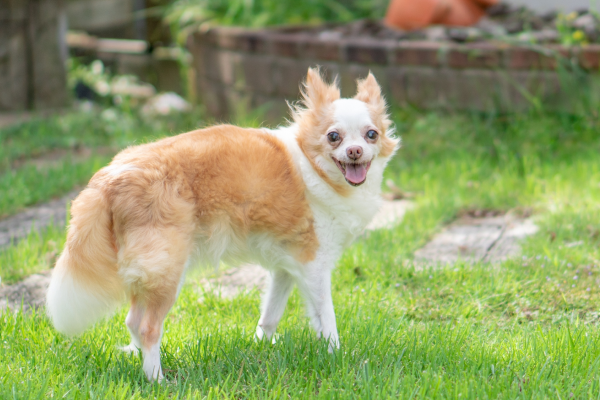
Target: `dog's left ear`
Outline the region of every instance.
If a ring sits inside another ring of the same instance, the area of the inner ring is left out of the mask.
[[[357,80],[357,86],[358,90],[355,99],[362,101],[374,107],[381,112],[385,112],[386,105],[383,97],[381,93],[381,88],[373,75],[370,71],[368,75],[365,79]]]
[[[317,110],[325,106],[340,98],[340,91],[335,82],[332,84],[327,84],[324,80],[318,68],[309,68],[306,81],[304,85],[305,89],[303,92],[304,102],[308,109]]]

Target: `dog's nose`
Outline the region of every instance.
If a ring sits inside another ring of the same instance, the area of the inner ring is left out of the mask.
[[[362,147],[358,146],[350,146],[352,147],[348,147],[346,152],[348,157],[353,160],[357,160],[362,156],[363,152],[363,151]]]

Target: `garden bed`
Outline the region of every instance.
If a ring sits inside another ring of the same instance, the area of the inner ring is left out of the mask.
[[[522,12],[516,16],[498,11],[498,16],[487,18],[474,28],[451,28],[435,27],[416,32],[394,31],[373,20],[363,20],[344,25],[330,24],[318,27],[289,27],[265,29],[252,29],[236,27],[210,27],[199,30],[188,38],[188,46],[194,57],[197,95],[212,115],[222,119],[230,119],[239,108],[240,101],[252,109],[269,103],[266,119],[278,122],[287,112],[284,100],[296,100],[299,94],[299,85],[309,66],[320,65],[329,77],[339,76],[343,96],[353,95],[355,88],[355,79],[365,76],[370,69],[383,86],[389,99],[400,105],[409,104],[424,109],[439,108],[474,110],[520,110],[542,104],[549,108],[573,109],[583,95],[579,89],[593,87],[593,74],[587,73],[600,68],[600,44],[589,43],[597,39],[596,25],[585,33],[574,24],[590,14],[573,14],[569,16],[537,17]]]

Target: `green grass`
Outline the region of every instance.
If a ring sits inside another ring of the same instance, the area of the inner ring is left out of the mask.
[[[63,194],[79,185],[85,185],[96,171],[108,163],[112,157],[104,156],[92,156],[86,160],[78,162],[72,162],[69,158],[61,160],[51,167],[40,168],[33,165],[26,165],[16,170],[8,171],[0,175],[0,192],[4,194],[0,199],[0,216],[13,214],[24,206],[44,201]]]
[[[7,284],[11,284],[16,282],[31,274],[52,268],[65,243],[66,238],[64,224],[57,223],[65,221],[54,221],[50,225],[41,231],[33,229],[29,235],[6,249],[0,251],[0,268],[2,283]]]
[[[3,314],[0,318],[0,364],[0,398],[194,398],[451,398],[455,399],[538,398],[597,398],[600,393],[600,191],[600,139],[596,117],[540,113],[500,115],[448,115],[402,111],[395,116],[404,145],[386,173],[403,190],[417,193],[417,207],[407,214],[401,226],[366,234],[344,253],[334,274],[334,300],[342,344],[341,351],[329,356],[325,343],[315,340],[304,315],[300,296],[294,292],[281,325],[278,344],[254,343],[252,337],[259,314],[260,295],[257,291],[229,300],[198,293],[192,283],[188,284],[166,322],[163,344],[163,366],[169,383],[162,385],[145,382],[139,358],[120,353],[116,346],[128,343],[124,309],[78,338],[69,339],[55,333],[44,315]],[[463,210],[480,208],[532,213],[541,231],[524,243],[522,256],[496,266],[459,264],[441,268],[420,268],[412,263],[412,256],[439,228]],[[61,233],[52,229],[41,236],[34,236],[0,254],[3,279],[15,279],[38,268],[45,268],[63,242]]]

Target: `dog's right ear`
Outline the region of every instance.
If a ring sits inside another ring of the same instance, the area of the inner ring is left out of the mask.
[[[304,103],[307,109],[316,110],[340,98],[340,91],[336,83],[328,84],[324,81],[318,69],[308,68],[307,78],[304,87],[303,95]]]

